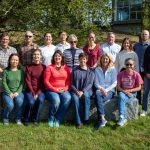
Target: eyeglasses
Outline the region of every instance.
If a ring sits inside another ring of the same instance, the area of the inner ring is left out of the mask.
[[[133,66],[133,64],[126,64],[126,66]]]
[[[76,43],[78,42],[76,41],[70,41],[71,44]]]
[[[27,35],[24,37],[31,38],[32,38],[32,36]]]

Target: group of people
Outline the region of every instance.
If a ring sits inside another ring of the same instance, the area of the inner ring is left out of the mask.
[[[16,115],[15,120],[18,125],[22,125],[22,118],[25,125],[28,125],[31,120],[35,125],[39,123],[39,117],[44,100],[46,99],[50,102],[48,120],[48,125],[51,127],[59,127],[63,120],[65,115],[69,108],[72,101],[74,112],[74,119],[77,128],[81,128],[83,124],[88,124],[90,116],[90,108],[91,96],[95,94],[95,104],[97,108],[98,121],[93,128],[97,129],[105,126],[107,122],[105,118],[105,114],[103,105],[105,101],[111,100],[116,92],[117,90],[119,103],[118,107],[119,111],[119,119],[117,123],[119,126],[123,126],[127,122],[126,117],[125,104],[131,102],[137,97],[142,105],[142,109],[141,116],[146,116],[148,107],[148,95],[150,88],[150,43],[148,42],[149,36],[149,32],[146,30],[142,31],[140,41],[136,43],[133,48],[129,38],[124,38],[121,46],[115,43],[115,35],[112,31],[107,34],[107,41],[101,45],[96,43],[96,36],[94,32],[89,32],[87,39],[87,44],[81,49],[77,47],[78,37],[74,34],[68,35],[65,31],[59,32],[59,43],[55,47],[52,43],[52,33],[45,33],[44,38],[44,46],[39,46],[33,42],[33,34],[30,30],[25,33],[25,43],[17,50],[9,45],[10,38],[7,32],[1,35],[0,56],[0,88],[1,106],[3,106],[3,121],[4,125],[9,125],[9,116],[15,105],[16,109]],[[144,97],[142,101],[140,93],[143,82],[144,78]]]

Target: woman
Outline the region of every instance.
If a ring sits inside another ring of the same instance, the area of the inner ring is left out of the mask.
[[[70,72],[69,68],[65,65],[64,64],[64,60],[62,52],[60,50],[56,50],[52,58],[52,64],[47,67],[44,74],[44,82],[46,89],[46,96],[47,98],[50,102],[50,109],[48,121],[48,125],[51,127],[59,127],[59,126],[63,119],[65,114],[67,111],[69,107],[71,98],[69,91],[70,81]]]
[[[67,41],[68,34],[64,31],[60,31],[62,32],[59,32],[59,39],[60,43],[56,45],[56,49],[61,51],[63,53],[65,49],[69,49],[70,47],[70,45]]]
[[[96,125],[95,124],[95,129],[97,129],[106,125],[107,121],[105,118],[105,114],[103,106],[103,103],[111,99],[113,96],[115,92],[115,88],[117,84],[117,77],[116,70],[113,66],[113,64],[112,60],[108,54],[103,54],[100,59],[100,63],[99,68],[98,66],[95,70],[96,81],[95,79],[95,86],[97,90],[96,91],[96,102],[98,117],[98,121]]]
[[[53,55],[55,51],[56,45],[55,47],[52,43],[52,38],[53,40],[52,35],[51,33],[45,33],[44,36],[44,45],[38,48],[41,50],[42,56],[42,60],[43,64],[47,66],[51,64],[51,60]]]
[[[117,79],[117,88],[119,92],[118,94],[119,98],[119,119],[117,124],[120,126],[122,126],[127,122],[125,112],[126,114],[125,107],[126,103],[129,103],[133,101],[136,97],[136,92],[140,90],[141,90],[141,84],[143,84],[143,81],[139,73],[135,71],[134,70],[134,60],[130,58],[129,58],[125,60],[125,63],[126,69],[118,74]]]
[[[138,57],[137,55],[133,50],[131,42],[129,38],[124,38],[123,43],[122,41],[122,46],[121,50],[117,55],[115,63],[115,66],[117,70],[117,72],[120,72],[122,68],[125,68],[124,62],[126,60],[124,59],[131,58],[134,60],[135,64],[135,69],[138,73],[139,72],[139,68]]]
[[[92,96],[93,92],[92,93],[92,88],[94,81],[95,76],[93,71],[88,67],[87,66],[88,57],[86,54],[82,53],[79,56],[80,65],[75,69],[73,70],[72,75],[71,82],[72,100],[74,107],[75,114],[75,118],[76,128],[81,128],[82,126],[82,121],[84,124],[88,124],[89,120],[90,112],[90,97]],[[80,109],[83,105],[83,115],[81,110],[82,109]],[[79,116],[83,116],[82,118]]]
[[[32,108],[33,109],[33,113],[31,118],[34,124],[37,124],[39,120],[39,116],[41,108],[45,98],[44,90],[43,77],[44,72],[45,68],[45,67],[41,62],[41,51],[39,49],[35,49],[37,50],[34,50],[32,56],[33,60],[32,64],[26,66],[26,90],[25,92],[26,104],[24,116],[25,125],[27,125],[29,124],[29,120],[31,112]]]
[[[65,64],[69,67],[71,71],[79,65],[79,56],[82,52],[83,54],[83,51],[81,49],[77,48],[77,44],[78,40],[76,36],[77,35],[71,34],[68,39],[69,42],[71,46],[70,49],[66,49],[64,52],[64,56]]]
[[[87,65],[92,68],[96,68],[97,66],[97,62],[99,58],[102,54],[102,50],[100,46],[100,45],[95,43],[96,39],[95,33],[94,32],[90,32],[88,35],[88,43],[83,49],[83,50],[88,56],[88,58]]]
[[[24,72],[21,68],[20,62],[19,55],[15,53],[14,53],[10,55],[8,62],[8,67],[5,69],[4,70],[2,79],[3,89],[3,101],[5,106],[4,111],[3,121],[4,125],[8,125],[9,123],[9,115],[13,109],[15,104],[16,108],[16,116],[15,120],[18,125],[21,125],[21,118],[22,108],[24,96],[22,92],[23,91],[24,83]]]

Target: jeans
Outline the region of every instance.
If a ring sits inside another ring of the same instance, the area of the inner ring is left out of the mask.
[[[3,93],[3,100],[5,105],[3,117],[4,121],[9,121],[9,115],[13,109],[14,108],[14,104],[15,104],[16,110],[16,121],[20,121],[21,119],[22,108],[24,97],[23,93],[21,93],[16,97],[13,99],[9,96],[7,94]]]
[[[32,93],[26,92],[25,93],[26,103],[24,115],[24,120],[25,122],[29,122],[30,115],[31,113],[31,111],[33,108],[32,121],[37,122],[39,120],[39,116],[42,106],[43,103],[45,99],[45,95],[44,93],[40,93],[35,101],[34,97],[30,94]]]
[[[75,115],[74,113],[75,117],[75,122],[77,125],[81,124],[82,120],[81,122],[82,118],[84,122],[85,121],[89,120],[90,112],[90,98],[92,94],[89,92],[84,92],[81,98],[80,98],[74,93],[72,93],[72,99]],[[81,114],[81,118],[80,116]]]
[[[134,100],[135,100],[137,93],[135,92],[136,93],[132,93],[132,97],[128,97],[125,93],[121,92],[118,93],[119,99],[119,103],[118,101],[119,107],[118,105],[119,109],[119,116],[122,118],[126,118],[126,104],[129,103],[130,103]]]
[[[49,100],[50,104],[49,115],[48,119],[51,120],[55,120],[55,119],[60,123],[61,123],[70,105],[71,100],[71,96],[69,92],[70,91],[66,91],[62,93],[59,93],[53,92],[49,90],[47,90],[46,93],[46,98]]]
[[[101,117],[101,115],[105,115],[104,111],[104,107],[103,106],[104,102],[105,102],[113,97],[114,93],[115,92],[109,91],[107,95],[108,96],[103,96],[100,91],[96,91],[96,96],[95,101],[97,109],[98,119],[102,118]]]
[[[148,107],[148,98],[150,90],[150,79],[146,77],[144,77],[144,94],[142,106],[142,110],[147,111]]]

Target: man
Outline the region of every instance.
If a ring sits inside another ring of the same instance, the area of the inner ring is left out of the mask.
[[[10,46],[9,47],[10,38],[8,34],[9,33],[4,32],[1,36],[0,41],[1,39],[0,52],[0,104],[2,107],[2,100],[1,102],[2,96],[2,73],[5,67],[6,68],[8,64],[8,62],[9,56],[13,53],[17,53],[16,49]]]
[[[148,101],[149,97],[148,97],[150,90],[150,47],[149,45],[145,52],[144,57],[143,63],[144,69],[144,76],[145,74],[144,79],[144,94],[142,106],[142,111],[140,115],[141,116],[145,116],[147,115],[148,105]]]
[[[108,32],[107,37],[107,42],[103,44],[102,43],[102,47],[103,53],[107,53],[110,57],[111,56],[113,63],[115,63],[116,57],[116,56],[119,52],[121,48],[121,46],[115,43],[115,34],[112,32]]]
[[[33,33],[30,31],[26,31],[25,38],[25,42],[21,47],[19,52],[21,59],[22,66],[23,65],[25,66],[32,63],[32,54],[33,50],[38,48],[37,44],[33,43]]]
[[[148,42],[149,36],[149,31],[147,30],[143,30],[141,34],[140,41],[136,43],[135,43],[133,48],[136,53],[138,57],[139,63],[139,68],[140,72],[139,72],[143,80],[144,78],[144,73],[143,62],[144,54],[146,49],[150,44],[149,40]],[[139,101],[139,104],[143,103],[141,101],[141,91],[140,91],[138,92],[137,93],[137,97]]]

